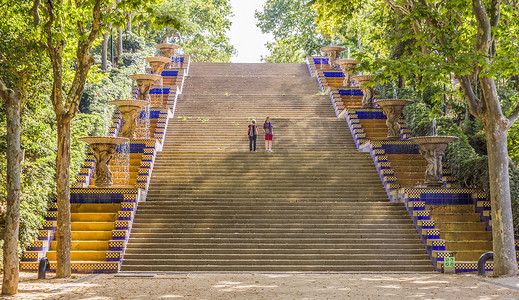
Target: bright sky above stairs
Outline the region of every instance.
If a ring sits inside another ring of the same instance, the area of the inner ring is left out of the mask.
[[[273,39],[270,34],[262,34],[260,29],[256,25],[257,20],[255,19],[254,14],[255,10],[261,10],[266,1],[267,0],[230,0],[234,15],[232,19],[232,26],[229,34],[230,42],[234,45],[237,50],[237,56],[231,58],[231,62],[242,63],[252,63],[259,62],[262,55],[264,56],[270,53],[265,46],[266,42]]]

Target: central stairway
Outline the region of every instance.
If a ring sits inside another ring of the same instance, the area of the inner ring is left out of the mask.
[[[358,152],[345,122],[336,118],[328,96],[317,94],[318,88],[315,78],[310,78],[304,64],[247,64],[191,63],[190,75],[185,82],[183,93],[178,102],[175,118],[169,122],[164,147],[157,157],[146,202],[139,203],[122,266],[122,271],[431,271],[433,267],[403,204],[390,203],[369,154]],[[263,134],[258,135],[258,153],[248,152],[247,124],[254,117],[261,128],[266,115],[271,117],[274,128],[273,153],[265,153]]]

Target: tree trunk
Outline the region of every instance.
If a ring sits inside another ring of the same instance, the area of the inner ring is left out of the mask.
[[[133,32],[132,31],[132,16],[131,11],[128,15],[128,19],[126,31],[129,33]]]
[[[507,127],[500,124],[500,120],[490,117],[485,127],[487,142],[488,159],[490,190],[491,206],[493,247],[494,255],[494,275],[516,275],[518,272],[514,236],[510,189],[509,178],[509,158],[507,148]]]
[[[122,28],[118,28],[117,31],[117,54],[116,63],[119,64],[120,58],[123,53],[123,39],[122,34],[123,36],[123,30]]]
[[[13,295],[18,292],[19,274],[18,240],[20,219],[20,194],[21,192],[20,165],[23,158],[23,154],[20,148],[20,112],[21,92],[10,90],[4,90],[0,92],[6,102],[7,122],[7,207],[5,223],[3,254],[3,274],[2,295]]]
[[[101,58],[101,67],[102,71],[107,71],[108,57],[108,44],[109,32],[105,32],[103,35],[102,45]]]
[[[71,235],[70,198],[69,181],[70,171],[69,169],[71,157],[71,152],[70,148],[71,140],[70,118],[64,114],[57,115],[57,116],[57,144],[58,150],[56,159],[57,181],[57,200],[58,212],[56,238],[57,242],[57,259],[56,278],[62,278],[69,277],[71,273]]]

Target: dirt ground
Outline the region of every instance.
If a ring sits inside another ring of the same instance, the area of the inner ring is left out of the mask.
[[[382,274],[378,273],[352,274],[282,273],[277,274],[257,273],[226,274],[218,273],[196,273],[190,274],[156,273],[105,275],[76,275],[69,279],[56,279],[50,274],[46,280],[37,280],[37,273],[22,273],[19,294],[4,299],[152,299],[301,299],[468,299],[519,299],[519,277],[503,278],[484,278],[473,275],[445,275],[437,273],[405,274]]]

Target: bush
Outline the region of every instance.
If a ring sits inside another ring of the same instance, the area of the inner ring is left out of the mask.
[[[125,32],[123,35],[122,46],[123,44],[123,50],[134,53],[135,52],[141,51],[145,49],[148,46],[144,38],[139,36],[136,34],[132,32]]]

